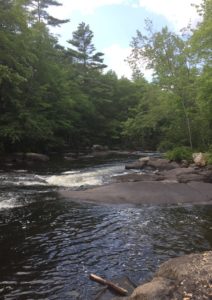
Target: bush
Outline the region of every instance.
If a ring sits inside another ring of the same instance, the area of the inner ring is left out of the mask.
[[[212,165],[212,151],[207,153],[206,152],[206,157],[207,163],[208,165]]]
[[[174,148],[174,144],[168,141],[162,141],[159,145],[157,149],[159,152],[166,152],[173,149]]]
[[[165,156],[170,160],[172,161],[181,162],[183,160],[187,160],[185,161],[191,162],[192,160],[192,153],[193,153],[192,149],[191,149],[187,147],[177,147],[172,150],[167,152]]]

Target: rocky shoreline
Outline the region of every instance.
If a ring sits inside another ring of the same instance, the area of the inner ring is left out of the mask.
[[[212,165],[206,166],[200,166],[193,163],[189,165],[188,162],[185,161],[181,163],[171,162],[169,160],[160,158],[153,158],[145,157],[132,163],[125,166],[126,169],[136,169],[141,171],[140,173],[128,174],[116,177],[116,180],[120,182],[135,181],[163,181],[170,182],[187,183],[193,181],[197,182],[201,182],[212,183]]]
[[[130,300],[212,300],[212,250],[198,254],[191,254],[171,259],[161,265],[159,269],[155,274],[151,282],[143,284],[137,287],[129,297],[122,297],[121,299]],[[120,299],[120,297],[117,297],[112,300]]]
[[[166,159],[152,158],[142,158],[142,159],[126,165],[126,169],[138,169],[136,173],[125,174],[113,177],[113,181],[111,184],[79,191],[60,190],[59,192],[62,196],[75,201],[86,201],[98,204],[111,204],[115,205],[120,204],[134,205],[145,204],[180,204],[184,203],[203,204],[212,203],[212,166],[199,167],[194,164],[192,165],[178,164],[174,162],[170,162]]]

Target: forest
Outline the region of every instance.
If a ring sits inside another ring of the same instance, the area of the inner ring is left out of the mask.
[[[202,151],[212,150],[212,67],[211,63],[212,49],[212,0],[203,0],[202,5],[196,7],[201,18],[195,29],[189,26],[178,33],[170,31],[166,26],[159,31],[155,31],[151,20],[146,20],[146,27],[136,31],[130,43],[132,51],[127,59],[133,71],[132,79],[119,78],[113,70],[107,71],[104,62],[104,53],[98,52],[93,43],[94,35],[89,25],[81,22],[71,36],[67,47],[62,46],[51,32],[52,26],[58,26],[70,21],[56,19],[48,13],[48,7],[60,5],[57,0],[0,0],[0,153],[39,151],[45,153],[70,149],[76,151],[98,144],[106,145],[111,148],[133,149],[138,148],[153,150],[166,151],[178,146],[183,146]],[[152,70],[152,81],[148,83],[141,71],[141,66],[144,62],[148,69]]]

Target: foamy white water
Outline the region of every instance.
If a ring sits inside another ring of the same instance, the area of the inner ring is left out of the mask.
[[[65,172],[59,175],[49,176],[51,177],[45,179],[50,185],[65,187],[69,187],[76,188],[82,186],[92,186],[101,185],[104,183],[109,182],[111,177],[124,171],[124,165],[120,165],[112,166],[106,166],[94,169],[81,172],[77,171],[71,171]]]
[[[15,198],[12,198],[5,200],[0,201],[0,210],[5,209],[13,208],[16,207],[20,207],[24,205],[21,203],[14,197]]]
[[[17,171],[11,174],[7,173],[9,174],[0,175],[0,185],[17,186],[44,186],[48,185],[44,177],[37,175],[22,172],[17,172]],[[20,175],[19,173],[24,173]]]

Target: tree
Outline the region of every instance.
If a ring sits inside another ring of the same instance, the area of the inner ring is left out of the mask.
[[[101,70],[107,66],[103,64],[103,56],[104,54],[100,52],[95,52],[96,50],[92,41],[94,35],[89,26],[83,22],[81,23],[80,23],[76,31],[73,32],[73,38],[67,42],[72,45],[75,49],[68,49],[69,54],[73,61],[73,63],[75,63],[81,66],[82,69],[85,73],[85,70],[90,69],[96,69]]]
[[[199,63],[202,63],[203,65],[212,63],[212,34],[211,36],[212,28],[212,0],[203,0],[202,4],[199,6],[197,5],[196,7],[202,19],[199,23],[197,27],[193,29],[193,33],[190,40],[192,48],[193,53],[196,54]]]
[[[212,0],[204,0],[200,6],[196,6],[201,17],[202,18],[197,27],[193,30],[192,35],[190,39],[191,46],[191,50],[200,68],[200,73],[196,80],[197,100],[197,104],[199,113],[196,117],[199,122],[202,126],[199,126],[201,141],[202,146],[207,149],[212,143],[212,79],[211,81],[212,75],[212,34],[211,36],[212,28]]]
[[[22,123],[19,117],[19,113],[25,105],[25,100],[23,93],[23,88],[31,76],[32,74],[32,70],[31,65],[35,58],[31,52],[28,41],[29,35],[29,30],[27,26],[27,16],[22,7],[23,1],[1,1],[0,4],[0,77],[0,137],[2,143],[9,146],[21,140],[23,133]]]
[[[58,19],[50,15],[47,11],[47,9],[51,6],[61,6],[62,4],[55,0],[28,0],[28,5],[33,8],[30,11],[31,13],[37,22],[46,22],[48,26],[49,25],[54,26],[58,26],[65,23],[69,22],[69,20],[67,19],[63,19],[65,20]]]
[[[194,99],[195,101],[193,87],[197,70],[196,66],[192,64],[192,60],[190,56],[189,46],[185,40],[178,35],[169,31],[167,27],[163,28],[160,32],[153,32],[152,24],[148,20],[146,28],[148,35],[144,35],[139,31],[137,31],[137,36],[132,41],[131,45],[133,49],[130,57],[129,58],[129,62],[134,70],[134,71],[139,70],[139,64],[146,63],[147,68],[154,70],[153,78],[154,82],[158,84],[162,90],[169,91],[175,98],[175,99],[181,103],[182,113],[185,122],[182,122],[187,129],[188,143],[192,149],[193,143],[192,136],[191,109],[195,106]]]

